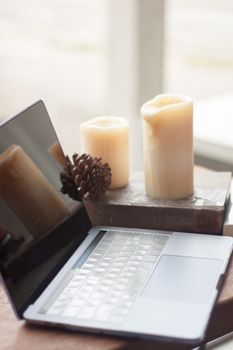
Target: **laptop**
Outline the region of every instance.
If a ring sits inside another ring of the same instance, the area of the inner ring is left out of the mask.
[[[216,300],[222,285],[232,251],[233,241],[230,237],[118,227],[92,227],[84,206],[62,194],[59,176],[62,168],[50,152],[51,147],[55,145],[59,146],[58,139],[43,101],[38,101],[0,126],[0,265],[3,284],[15,312],[18,317],[32,323],[94,333],[112,334],[121,336],[160,339],[198,345],[202,340]]]

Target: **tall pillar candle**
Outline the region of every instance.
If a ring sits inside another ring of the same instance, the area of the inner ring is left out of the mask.
[[[128,121],[124,118],[107,116],[105,117],[97,117],[85,122],[81,123],[80,128],[81,147],[82,153],[87,153],[94,157],[101,157],[103,162],[107,162],[111,169],[112,174],[111,189],[119,188],[127,185],[129,176],[129,148],[128,125]]]
[[[68,210],[66,206],[60,198],[58,194],[29,156],[24,151],[19,145],[13,145],[0,155],[0,194],[13,210],[25,226],[34,237],[38,237],[44,234],[54,226],[68,214]]]
[[[143,118],[143,132],[144,154],[145,185],[147,194],[153,198],[162,199],[180,199],[189,196],[193,194],[193,103],[191,97],[184,95],[163,94],[157,96],[143,105],[141,109],[141,113]]]

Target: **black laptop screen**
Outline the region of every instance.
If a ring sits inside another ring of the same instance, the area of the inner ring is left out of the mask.
[[[64,263],[64,259],[68,257],[69,253],[89,228],[89,222],[85,211],[80,205],[61,193],[60,173],[65,163],[65,158],[43,101],[39,101],[2,125],[0,129],[0,263],[1,273],[16,310],[20,316],[30,300],[41,284],[45,285],[47,280],[58,265]]]

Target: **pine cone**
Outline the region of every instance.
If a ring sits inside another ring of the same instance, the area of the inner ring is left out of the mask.
[[[63,194],[67,194],[74,200],[78,201],[82,201],[81,195],[77,189],[69,164],[64,169],[60,174],[60,179],[62,184],[61,191]],[[68,162],[66,163],[68,164]]]
[[[66,182],[65,191],[71,196],[76,192],[73,192],[75,186],[80,198],[87,197],[95,199],[105,194],[109,187],[111,183],[111,169],[107,163],[103,164],[101,162],[101,158],[94,158],[90,155],[84,154],[80,156],[78,154],[74,154],[72,163],[67,156],[67,166],[64,170],[66,176],[61,174],[61,180],[63,184],[63,194],[64,188],[64,178]]]
[[[76,185],[81,196],[82,197],[97,198],[105,194],[109,187],[111,183],[111,169],[107,163],[103,164],[101,162],[101,158],[93,158],[92,156],[85,154],[78,156],[76,153],[73,157],[73,161],[72,172],[74,179]]]

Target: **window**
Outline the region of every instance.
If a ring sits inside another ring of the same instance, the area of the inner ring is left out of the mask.
[[[0,94],[1,118],[6,117],[25,107],[36,99],[40,98],[44,99],[50,112],[56,119],[63,118],[78,118],[103,113],[106,93],[106,63],[107,59],[106,54],[107,28],[108,23],[107,12],[107,0],[33,0],[23,0],[19,2],[12,0],[7,1],[0,0],[1,9],[0,16],[0,38],[1,42],[0,51],[1,62],[0,69],[1,90]]]
[[[166,91],[177,91],[184,92],[191,95],[196,100],[219,94],[226,93],[233,90],[233,46],[232,42],[233,24],[233,2],[230,0],[217,1],[219,0],[208,0],[204,1],[200,0],[166,0],[165,17],[165,48],[164,77],[164,87]]]
[[[231,0],[220,1],[216,0],[166,0],[165,15],[165,33],[164,48],[165,52],[164,67],[164,90],[181,92],[191,95],[195,100],[194,126],[196,163],[219,170],[233,170],[233,140],[232,136],[233,124],[233,46],[232,42],[233,24],[233,4]]]
[[[233,101],[233,47],[231,38],[233,30],[233,4],[231,0],[155,0],[38,0],[6,1],[0,0],[1,9],[0,16],[0,79],[1,83],[0,98],[0,118],[4,118],[15,113],[39,98],[43,99],[54,122],[61,140],[65,144],[68,139],[71,149],[79,150],[79,124],[82,120],[106,113],[128,117],[133,128],[131,144],[134,150],[136,146],[142,151],[140,107],[144,102],[161,92],[181,92],[193,96],[197,108],[197,127],[202,119],[203,111],[209,109],[208,103],[214,105],[216,95],[228,93],[228,100]],[[132,168],[142,168],[142,152],[135,159],[132,151]],[[213,117],[212,112],[207,114],[215,124],[211,131],[219,130],[219,123],[217,111]],[[228,116],[221,126],[223,136],[226,128],[233,127],[233,119]],[[209,135],[200,134],[198,127],[195,131],[195,136],[206,141]],[[209,102],[202,108],[201,101],[210,97],[215,99]],[[233,102],[227,105],[227,111],[233,109]],[[211,135],[211,142],[216,143],[216,135]],[[223,138],[219,143],[224,144]]]

